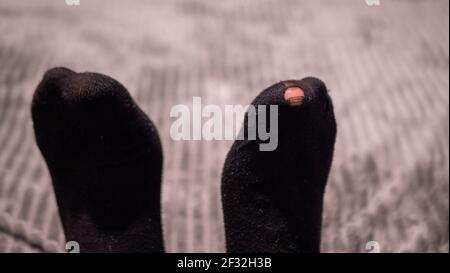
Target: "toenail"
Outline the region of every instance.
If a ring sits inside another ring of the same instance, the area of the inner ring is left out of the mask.
[[[294,86],[295,87],[290,87],[285,90],[284,94],[284,98],[290,106],[298,106],[302,104],[304,99],[304,92],[301,88]]]

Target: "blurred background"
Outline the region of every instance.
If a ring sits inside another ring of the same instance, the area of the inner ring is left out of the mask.
[[[34,89],[46,70],[55,66],[65,66],[79,72],[92,71],[110,75],[124,84],[142,108],[157,125],[163,142],[164,155],[163,214],[165,245],[168,252],[225,252],[224,233],[220,197],[220,174],[231,141],[172,141],[169,136],[171,106],[183,103],[191,106],[193,96],[201,96],[203,104],[248,104],[264,88],[277,81],[314,75],[325,81],[331,90],[338,122],[338,135],[334,163],[325,198],[322,244],[323,252],[364,252],[367,241],[378,241],[381,252],[449,252],[449,2],[445,0],[381,0],[379,6],[368,6],[365,0],[288,0],[204,1],[147,0],[123,1],[81,0],[79,6],[67,6],[64,0],[16,1],[0,0],[0,252],[46,252],[63,251],[65,241],[47,168],[35,144],[30,113],[30,103]]]

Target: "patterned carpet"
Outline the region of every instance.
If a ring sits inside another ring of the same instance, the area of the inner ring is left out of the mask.
[[[81,0],[81,6],[67,6],[63,0],[21,1],[0,0],[0,252],[50,252],[63,250],[64,239],[47,168],[35,144],[30,115],[30,101],[35,87],[46,70],[55,66],[65,66],[78,71],[94,71],[110,75],[124,84],[158,127],[163,142],[164,156],[163,212],[165,244],[169,252],[225,252],[220,193],[220,176],[223,163],[231,141],[172,141],[169,137],[170,119],[169,110],[174,104],[192,104],[192,96],[201,96],[203,104],[248,104],[262,89],[279,80],[313,75],[323,79],[331,90],[339,127],[335,159],[326,194],[322,243],[323,252],[366,252],[366,241],[378,241],[381,252],[449,252],[449,2],[445,0],[381,0],[380,7],[367,6],[364,0],[309,0],[186,1],[166,0],[115,1]]]

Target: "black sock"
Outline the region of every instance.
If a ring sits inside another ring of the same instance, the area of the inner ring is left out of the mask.
[[[332,103],[325,85],[319,79],[306,78],[300,81],[287,81],[276,84],[266,89],[253,101],[251,105],[278,105],[278,148],[273,151],[259,151],[260,140],[236,140],[228,155],[224,166],[222,178],[222,194],[227,252],[320,252],[320,244],[322,209],[324,191],[331,165],[336,135],[336,125]],[[293,93],[302,91],[303,97],[295,97],[285,100],[285,91],[290,87],[298,90]],[[248,124],[247,114],[243,126]]]
[[[125,88],[117,81],[107,76],[95,73],[77,73],[65,68],[54,68],[47,72],[35,91],[32,106],[32,115],[37,143],[47,163],[52,179],[61,218],[67,241],[75,241],[79,243],[81,252],[163,252],[163,246],[160,205],[161,175],[162,169],[162,149],[156,128],[135,103]]]

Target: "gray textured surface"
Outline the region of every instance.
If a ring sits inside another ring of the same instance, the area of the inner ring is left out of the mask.
[[[54,66],[66,66],[79,71],[95,71],[110,75],[123,83],[158,126],[162,138],[165,157],[163,194],[163,212],[166,249],[172,252],[192,252],[225,251],[219,190],[221,169],[230,142],[216,141],[173,142],[169,137],[169,107],[181,103],[191,103],[193,95],[201,95],[204,103],[225,104],[247,104],[265,87],[278,80],[314,75],[323,79],[332,91],[339,127],[335,161],[326,195],[322,250],[328,252],[364,251],[366,241],[377,240],[383,252],[418,251],[448,251],[449,183],[449,2],[445,0],[413,1],[381,1],[380,7],[368,7],[363,0],[282,1],[268,0],[234,1],[82,1],[80,7],[67,7],[62,0],[28,1],[0,1],[0,252],[45,251],[61,251],[64,240],[47,169],[35,145],[29,110],[32,93],[45,70]]]

